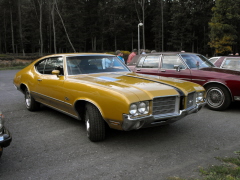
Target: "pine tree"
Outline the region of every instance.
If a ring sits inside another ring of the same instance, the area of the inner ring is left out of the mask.
[[[216,6],[212,8],[213,16],[210,23],[209,22],[210,30],[210,41],[209,43],[210,47],[214,48],[216,54],[225,54],[232,53],[233,49],[232,49],[234,44],[236,44],[236,41],[238,37],[237,30],[237,26],[239,18],[239,10],[240,0],[216,0]]]

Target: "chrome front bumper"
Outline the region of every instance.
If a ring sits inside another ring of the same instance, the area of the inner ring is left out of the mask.
[[[202,102],[204,103],[199,103],[194,106],[187,109],[181,110],[180,109],[179,113],[172,114],[156,115],[151,115],[142,117],[132,118],[129,115],[125,114],[123,116],[123,122],[122,126],[123,130],[127,131],[137,129],[149,127],[158,126],[172,123],[183,118],[184,117],[190,114],[198,112],[200,110],[205,106],[206,102]]]

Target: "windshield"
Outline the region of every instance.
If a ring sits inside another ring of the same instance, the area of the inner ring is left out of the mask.
[[[194,68],[198,68],[201,69],[199,68],[211,67],[215,67],[207,58],[201,55],[197,54],[181,54],[182,57],[190,69]]]
[[[66,57],[66,61],[67,65],[68,75],[85,74],[97,73],[110,72],[124,72],[122,71],[130,72],[128,68],[123,64],[121,60],[114,56],[72,56],[70,57]]]

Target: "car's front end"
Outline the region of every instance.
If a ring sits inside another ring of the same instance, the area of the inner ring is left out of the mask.
[[[123,114],[123,122],[122,127],[125,131],[142,128],[162,125],[169,124],[181,119],[187,115],[198,112],[202,107],[206,104],[204,96],[205,92],[203,91],[201,92],[193,92],[188,94],[188,96],[182,98],[179,96],[168,96],[156,97],[151,101],[146,103],[144,102],[140,102],[131,104],[129,110],[129,114]],[[144,106],[140,104],[147,104]]]
[[[10,144],[12,140],[12,138],[10,132],[6,129],[4,125],[4,121],[2,113],[0,111],[0,157],[1,157],[3,150],[3,148],[8,147]]]
[[[85,77],[87,81],[96,83],[102,87],[100,92],[98,85],[98,92],[105,99],[94,103],[99,105],[101,113],[106,122],[108,123],[111,128],[126,131],[148,127],[169,124],[181,119],[189,114],[196,113],[204,107],[206,103],[205,97],[206,97],[205,91],[203,87],[197,84],[191,82],[164,77],[160,77],[145,75],[141,75],[133,73],[117,73],[113,74],[105,74],[100,76],[96,74],[91,76]],[[111,99],[107,99],[107,97],[112,97]]]

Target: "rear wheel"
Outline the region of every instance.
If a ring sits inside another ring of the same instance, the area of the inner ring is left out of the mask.
[[[224,86],[217,84],[212,84],[214,85],[209,85],[206,87],[206,91],[207,95],[206,94],[207,106],[208,108],[214,110],[224,110],[228,108],[231,103],[231,97],[229,91]]]
[[[94,142],[99,141],[101,141],[105,139],[106,130],[105,123],[98,109],[93,105],[89,103],[86,106],[85,122],[86,126],[87,135],[90,140]]]
[[[28,89],[26,87],[25,94],[25,102],[26,108],[30,111],[34,111],[39,110],[40,106],[40,103],[36,102],[34,98],[32,97]]]

